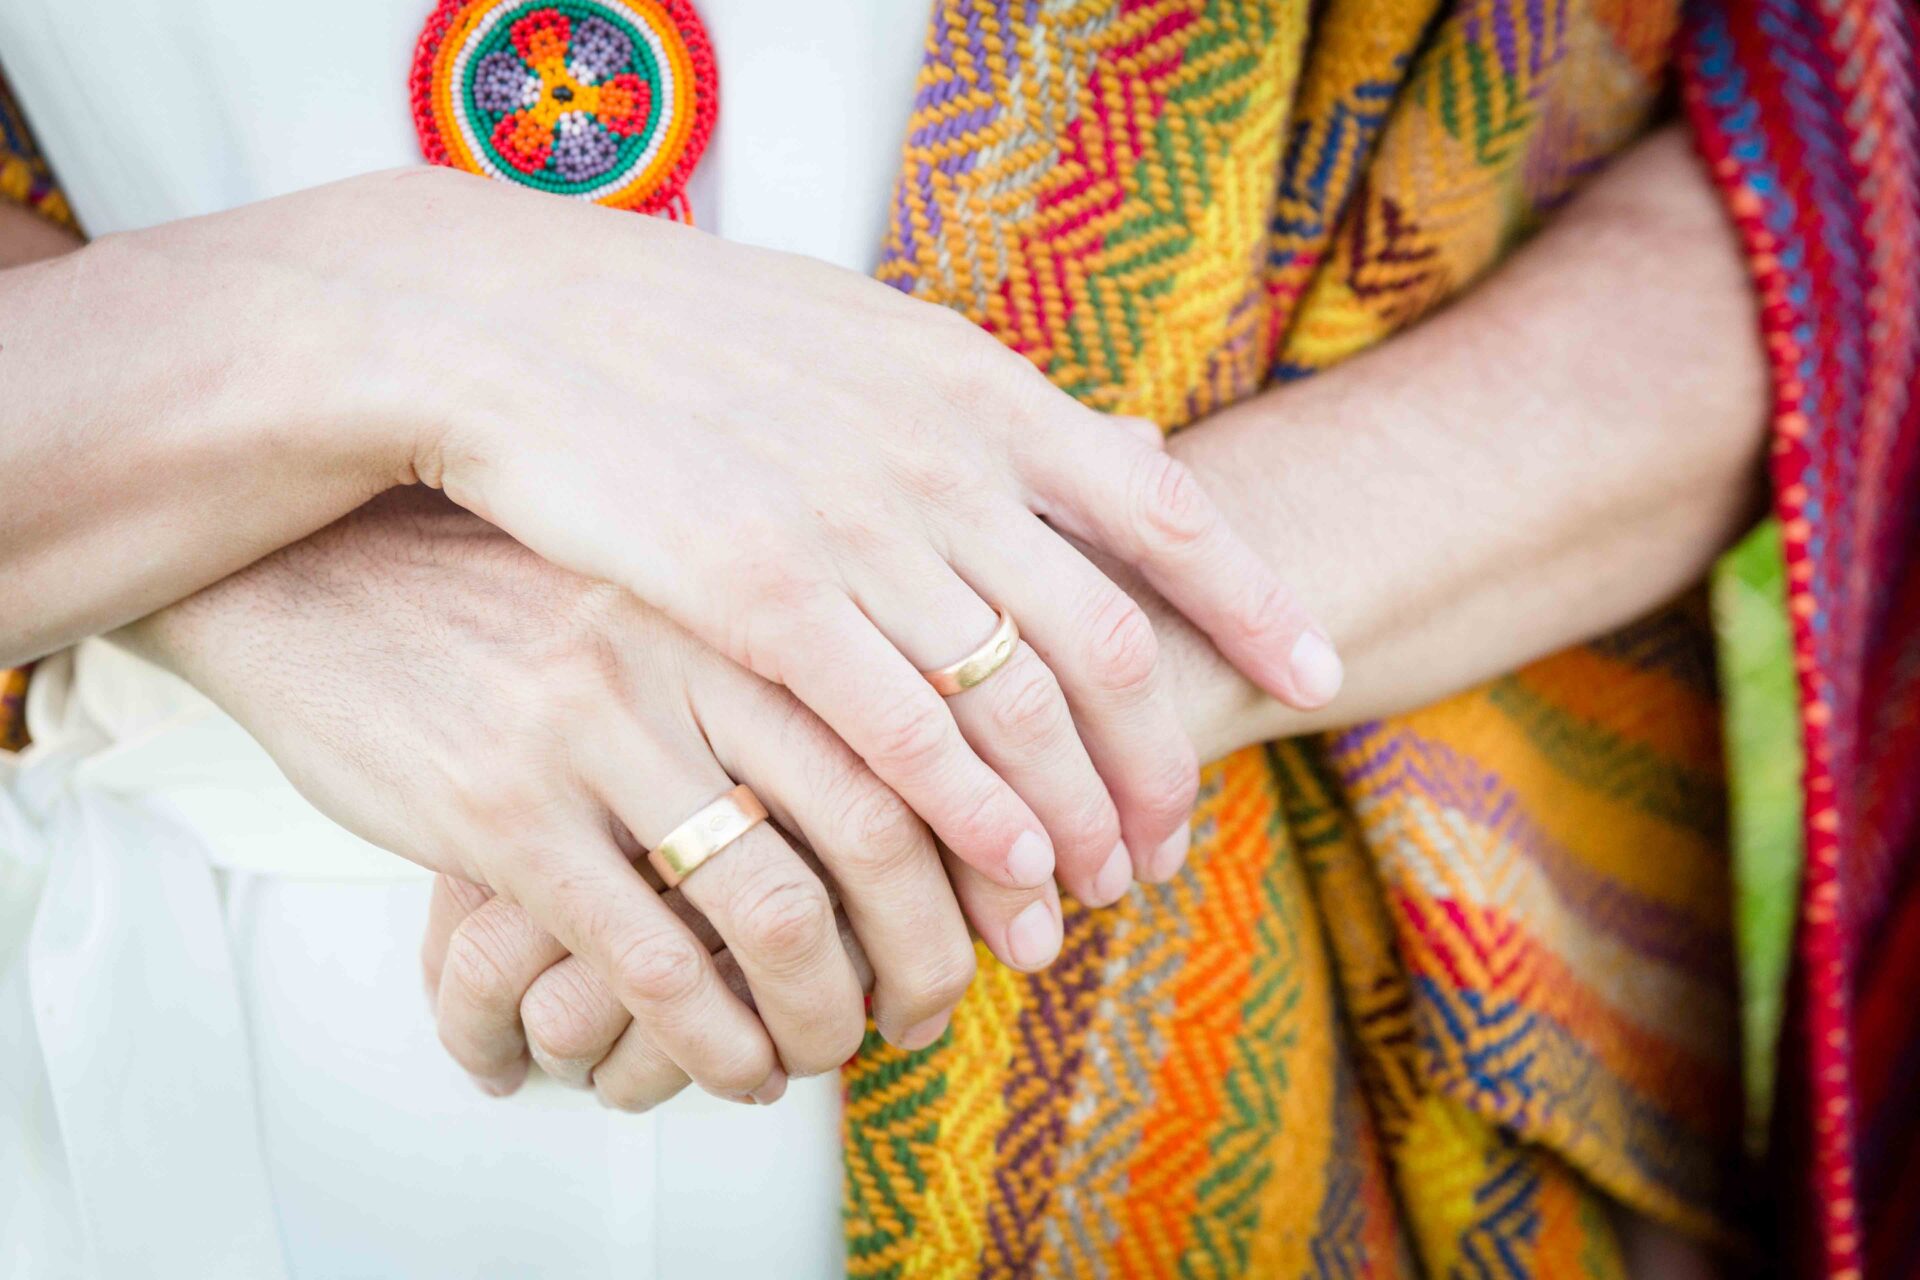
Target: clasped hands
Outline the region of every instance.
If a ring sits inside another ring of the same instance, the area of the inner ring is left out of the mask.
[[[446,1046],[489,1092],[511,1092],[529,1060],[625,1109],[655,1105],[691,1081],[720,1096],[770,1103],[792,1075],[832,1070],[860,1045],[867,990],[881,1034],[909,1049],[934,1042],[974,973],[973,931],[1001,961],[1026,971],[1049,965],[1061,945],[1060,888],[1095,908],[1177,873],[1185,857],[1198,765],[1159,662],[1149,617],[1081,548],[1137,575],[1256,685],[1296,708],[1325,704],[1341,681],[1333,649],[1269,567],[1233,533],[1152,425],[1086,410],[966,321],[852,274],[665,226],[609,238],[604,214],[460,185],[441,195],[446,233],[591,241],[593,266],[540,289],[543,305],[599,319],[528,343],[521,301],[452,268],[412,286],[469,320],[452,412],[408,446],[409,485],[137,625],[134,641],[212,695],[260,740],[307,797],[349,830],[439,873],[424,957]],[[644,851],[739,782],[771,813],[668,893],[645,867]],[[965,655],[993,633],[998,609],[1016,618],[1023,640],[989,680],[944,698],[921,673]]]

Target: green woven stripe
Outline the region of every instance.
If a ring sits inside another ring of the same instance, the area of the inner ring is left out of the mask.
[[[1716,841],[1723,836],[1720,778],[1716,774],[1688,768],[1641,743],[1628,741],[1570,713],[1533,691],[1519,677],[1508,677],[1489,687],[1488,700],[1517,724],[1537,751],[1565,778],[1672,825]]]

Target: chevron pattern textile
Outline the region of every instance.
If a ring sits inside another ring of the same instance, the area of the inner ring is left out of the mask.
[[[1760,290],[1775,386],[1775,481],[1803,725],[1805,867],[1777,1149],[1788,1178],[1798,1182],[1811,1268],[1835,1277],[1920,1275],[1920,1096],[1913,1087],[1920,1037],[1911,999],[1920,975],[1920,593],[1920,153],[1917,19],[1910,3],[1761,1],[1690,7],[1680,51],[1686,107],[1745,239]]]
[[[1710,629],[1698,601],[1424,711],[1318,741],[1247,751],[1206,771],[1191,868],[1171,886],[1138,888],[1116,909],[1071,913],[1062,964],[1030,979],[994,967],[941,1044],[905,1055],[873,1039],[845,1073],[850,1271],[857,1276],[1618,1275],[1623,1265],[1606,1209],[1608,1197],[1698,1233],[1726,1238],[1741,1119],[1722,775]],[[937,6],[880,278],[971,317],[1088,404],[1180,427],[1277,379],[1305,377],[1387,337],[1474,283],[1581,181],[1655,122],[1681,14],[1674,5],[1225,0],[945,0]]]
[[[1702,1236],[1764,1243],[1776,1218],[1796,1234],[1798,1271],[1848,1280],[1920,1274],[1920,1022],[1910,1011],[1920,972],[1920,177],[1915,9],[1904,0],[937,0],[879,277],[969,316],[1087,403],[1180,427],[1275,382],[1307,377],[1390,336],[1472,285],[1595,170],[1657,120],[1673,82],[1750,255],[1775,382],[1773,476],[1798,681],[1805,858],[1773,1148],[1788,1213],[1738,1214],[1742,1114],[1714,642],[1700,599],[1407,716],[1241,753],[1205,771],[1190,867],[1170,886],[1137,886],[1116,909],[1069,912],[1061,962],[1031,977],[982,959],[981,976],[934,1047],[902,1053],[872,1035],[843,1073],[848,1264],[853,1277],[1623,1276],[1609,1200]],[[71,221],[11,102],[0,101],[0,197]],[[0,748],[20,746],[25,672],[0,672]]]

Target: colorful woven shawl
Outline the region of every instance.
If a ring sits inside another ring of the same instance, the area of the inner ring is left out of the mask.
[[[1277,379],[1304,377],[1390,335],[1473,283],[1587,175],[1649,126],[1676,65],[1689,112],[1752,253],[1776,376],[1776,481],[1808,761],[1802,808],[1807,861],[1779,1150],[1806,1197],[1809,1246],[1828,1275],[1910,1270],[1920,1221],[1920,1093],[1899,1088],[1920,1053],[1920,1025],[1898,999],[1920,976],[1920,893],[1908,891],[1920,805],[1920,570],[1916,570],[1916,226],[1911,14],[1894,0],[1746,3],[1610,0],[938,0],[881,276],[969,315],[1089,403],[1182,426]],[[1191,869],[1102,913],[1069,910],[1067,947],[1053,970],[1026,978],[988,962],[941,1043],[913,1054],[870,1041],[845,1073],[848,1259],[854,1276],[1618,1275],[1607,1197],[1700,1233],[1731,1235],[1741,1118],[1719,716],[1707,615],[1696,601],[1423,711],[1320,740],[1246,751],[1207,770]],[[54,201],[41,169],[0,165],[0,192]]]

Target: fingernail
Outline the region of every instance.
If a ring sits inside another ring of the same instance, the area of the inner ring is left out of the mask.
[[[1149,861],[1148,874],[1156,883],[1165,883],[1173,879],[1180,871],[1190,847],[1191,837],[1190,828],[1184,823],[1153,852]]]
[[[1015,887],[1033,888],[1042,886],[1052,877],[1055,865],[1054,853],[1048,840],[1041,834],[1029,831],[1023,833],[1014,841],[1007,860],[1007,871]]]
[[[1132,882],[1132,872],[1130,858],[1124,842],[1116,845],[1094,878],[1091,895],[1088,905],[1102,907],[1116,902],[1126,893]]]
[[[763,1084],[751,1092],[750,1096],[753,1102],[762,1106],[769,1106],[780,1100],[787,1088],[788,1079],[784,1071],[776,1070]]]
[[[901,1033],[897,1043],[900,1048],[910,1051],[921,1050],[931,1045],[945,1032],[950,1020],[950,1013],[942,1013],[910,1027]]]
[[[1339,692],[1344,676],[1343,664],[1328,638],[1316,629],[1309,629],[1297,640],[1290,656],[1291,677],[1299,695],[1315,706],[1326,704]]]
[[[1016,966],[1028,970],[1040,969],[1050,963],[1058,953],[1062,942],[1061,924],[1052,906],[1043,900],[1031,904],[1018,915],[1009,927],[1008,940],[1009,949]]]
[[[524,1078],[524,1070],[518,1074],[491,1078],[469,1073],[470,1078],[479,1090],[491,1097],[502,1098],[513,1093]]]

